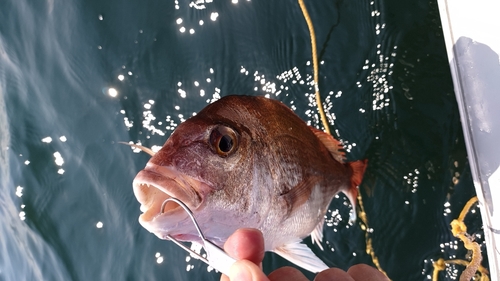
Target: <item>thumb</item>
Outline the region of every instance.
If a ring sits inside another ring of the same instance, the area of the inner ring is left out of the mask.
[[[231,267],[229,271],[229,276],[228,276],[231,281],[270,281],[260,268],[260,267],[253,263],[247,260],[239,260],[234,263]]]

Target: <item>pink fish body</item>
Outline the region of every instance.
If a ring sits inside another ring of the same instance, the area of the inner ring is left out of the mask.
[[[236,229],[244,227],[256,228],[262,231],[265,241],[265,249],[276,253],[304,268],[313,272],[318,272],[328,267],[300,240],[310,235],[321,246],[323,220],[330,201],[339,192],[344,192],[354,205],[358,186],[361,181],[367,161],[344,163],[340,143],[329,135],[308,126],[287,107],[280,102],[262,97],[238,96],[227,96],[209,105],[193,117],[180,124],[163,146],[150,160],[144,169],[138,173],[133,183],[134,193],[141,205],[142,214],[139,218],[141,225],[164,240],[167,234],[181,241],[199,242],[198,234],[184,210],[176,204],[169,202],[160,210],[165,199],[175,197],[182,201],[191,209],[207,239],[221,246]]]

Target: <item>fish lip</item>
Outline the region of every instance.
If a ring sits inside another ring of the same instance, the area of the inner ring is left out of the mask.
[[[178,171],[173,167],[169,167],[161,166],[149,163],[145,168],[137,174],[133,181],[133,187],[134,193],[141,206],[142,213],[139,218],[140,225],[164,240],[167,234],[174,235],[186,235],[190,233],[194,230],[194,225],[189,221],[190,226],[188,232],[185,226],[188,215],[180,205],[176,206],[174,202],[165,204],[166,210],[161,210],[164,201],[169,198],[173,197],[178,199],[188,206],[191,211],[195,211],[202,205],[205,194],[212,189],[210,185],[201,180],[192,177]]]

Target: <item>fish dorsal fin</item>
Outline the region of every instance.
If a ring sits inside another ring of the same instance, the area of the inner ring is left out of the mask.
[[[336,160],[342,163],[345,161],[345,153],[341,150],[343,150],[343,146],[341,142],[337,140],[331,135],[313,127],[310,127],[311,130],[316,136],[320,141],[327,149],[333,157]]]
[[[289,215],[293,210],[295,208],[305,203],[309,198],[312,190],[312,186],[316,183],[317,179],[316,177],[308,176],[304,176],[303,180],[287,192],[280,195],[286,202],[288,210],[287,211]]]
[[[341,191],[348,197],[350,202],[353,207],[353,211],[350,217],[350,222],[354,222],[356,219],[356,210],[358,191],[358,186],[361,184],[364,173],[366,169],[367,163],[367,159],[346,163],[352,169],[351,182],[348,190]]]
[[[291,262],[301,267],[314,273],[317,273],[322,271],[328,269],[328,266],[315,255],[309,247],[299,241],[288,244],[284,245],[273,250],[277,254],[281,256]]]
[[[317,244],[319,248],[323,251],[324,250],[322,244],[323,233],[324,217],[318,224],[315,228],[311,234],[311,239],[313,244]]]

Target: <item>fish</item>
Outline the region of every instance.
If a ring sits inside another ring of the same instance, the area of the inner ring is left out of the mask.
[[[161,239],[167,239],[167,234],[179,241],[201,243],[198,233],[185,211],[175,202],[162,203],[167,199],[173,197],[180,200],[190,208],[206,238],[221,247],[230,235],[239,228],[258,228],[264,237],[266,251],[270,251],[311,272],[319,272],[328,268],[302,240],[310,235],[313,241],[322,249],[323,226],[325,214],[331,201],[337,193],[343,192],[355,208],[358,189],[367,165],[367,160],[346,162],[342,144],[329,134],[308,125],[288,107],[279,101],[264,97],[254,96],[230,95],[213,102],[177,127],[159,151],[155,152],[144,148],[152,157],[133,180],[133,191],[140,205],[139,223],[146,229]]]

